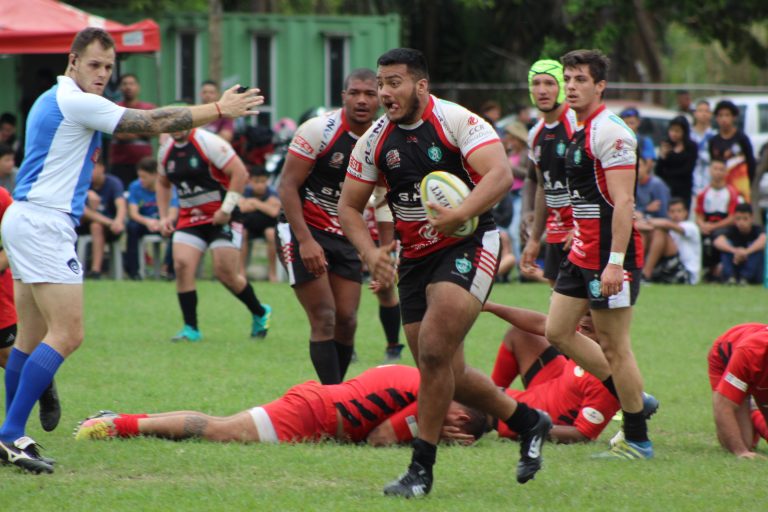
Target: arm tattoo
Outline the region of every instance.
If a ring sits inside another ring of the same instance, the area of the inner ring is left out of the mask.
[[[208,422],[205,418],[197,416],[189,416],[185,418],[184,424],[183,431],[186,436],[195,437],[202,437],[207,426]]]
[[[127,109],[115,129],[115,133],[130,133],[153,134],[166,133],[187,130],[193,128],[193,119],[191,110],[187,107],[166,107],[148,111],[135,109]]]

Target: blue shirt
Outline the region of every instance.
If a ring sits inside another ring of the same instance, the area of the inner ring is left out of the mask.
[[[159,212],[157,204],[156,193],[141,186],[141,180],[137,179],[130,183],[128,191],[128,203],[137,205],[139,214],[148,218],[159,219]],[[170,206],[178,209],[178,199],[175,187],[172,187],[172,192]]]
[[[115,203],[116,199],[122,197],[124,190],[121,180],[115,176],[107,174],[105,176],[105,180],[100,189],[90,188],[99,194],[101,200],[98,210],[98,212],[114,220],[117,212]]]
[[[670,189],[658,176],[651,175],[649,180],[643,185],[638,181],[636,193],[636,206],[637,210],[652,217],[659,218],[667,218],[667,213],[668,205],[670,198]],[[646,208],[649,204],[657,199],[661,201],[661,206],[656,212],[647,212]]]

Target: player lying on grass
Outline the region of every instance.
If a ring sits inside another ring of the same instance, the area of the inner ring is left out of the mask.
[[[768,440],[768,429],[765,422],[768,417],[768,324],[748,323],[734,326],[716,339],[708,356],[708,370],[713,396],[713,408],[716,430],[719,442],[726,449],[741,458],[752,458],[760,456],[754,451],[760,436]]]
[[[554,424],[548,436],[551,440],[562,443],[587,442],[597,438],[620,407],[619,401],[610,392],[601,381],[558,352],[545,338],[546,315],[539,312],[487,302],[482,310],[495,314],[512,325],[506,333],[500,347],[491,377],[496,385],[506,389],[519,374],[526,390],[505,389],[507,394],[549,414]],[[590,315],[585,315],[580,322],[580,332],[596,342],[596,335]],[[644,410],[649,418],[657,410],[658,402],[651,396],[644,393]],[[500,437],[516,438],[517,434],[506,427],[502,422],[497,427]]]
[[[373,368],[350,380],[338,385],[322,385],[312,380],[291,388],[278,400],[226,417],[216,417],[193,411],[183,411],[155,414],[120,414],[103,412],[82,422],[75,432],[76,439],[102,439],[143,435],[174,439],[200,438],[220,442],[311,442],[329,438],[341,441],[364,442],[376,446],[395,444],[412,440],[416,431],[416,399],[419,387],[419,371],[412,367],[393,365]],[[442,427],[442,439],[469,444],[484,434],[486,423],[485,415],[453,401]]]

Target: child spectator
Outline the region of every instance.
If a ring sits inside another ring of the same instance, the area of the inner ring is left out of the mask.
[[[728,100],[722,100],[715,107],[715,117],[720,132],[710,140],[709,149],[711,158],[725,161],[728,174],[726,180],[729,185],[733,185],[746,201],[750,203],[750,185],[754,177],[756,166],[752,145],[749,137],[738,128],[737,122],[739,115],[739,110],[734,103]]]
[[[717,133],[712,127],[712,113],[710,105],[707,100],[701,100],[696,103],[696,107],[693,114],[694,120],[690,135],[692,141],[697,145],[698,151],[697,163],[694,169],[693,184],[693,192],[694,196],[698,195],[710,182],[709,168],[710,159],[709,148],[709,142]]]
[[[690,209],[693,186],[693,174],[698,156],[698,150],[696,145],[690,138],[690,130],[688,122],[684,116],[678,116],[671,120],[668,127],[668,138],[661,142],[656,169],[656,174],[669,186],[672,197],[681,197],[686,202],[686,210]]]
[[[4,143],[0,143],[0,186],[6,189],[7,191],[12,192],[15,186],[15,179],[18,169],[15,165],[14,155],[14,151],[12,147]]]
[[[160,234],[159,214],[156,197],[157,169],[157,161],[152,157],[144,157],[137,166],[137,172],[138,178],[129,184],[128,197],[128,207],[127,244],[125,264],[125,269],[130,279],[141,280],[143,276],[139,275],[139,258],[145,255],[139,253],[139,242],[142,237],[151,233]],[[161,275],[168,277],[173,276],[172,244],[168,242]],[[170,216],[175,219],[178,211],[178,200],[174,189],[172,194]]]
[[[766,235],[760,227],[753,223],[753,214],[752,207],[748,204],[740,204],[736,206],[733,224],[724,230],[715,240],[714,245],[721,253],[722,275],[722,281],[731,284],[761,283],[763,279],[763,267],[765,252]]]
[[[711,161],[709,170],[710,174],[710,184],[697,196],[695,209],[696,221],[702,235],[703,259],[703,266],[706,273],[704,277],[708,280],[719,279],[720,271],[720,254],[712,243],[721,230],[732,225],[736,207],[739,201],[739,195],[734,187],[726,183],[727,169],[724,161],[715,159]]]
[[[119,239],[125,229],[126,215],[126,201],[123,196],[124,190],[122,183],[119,178],[106,174],[103,159],[94,164],[91,184],[84,212],[77,233],[81,235],[88,233],[92,236],[90,270],[85,276],[94,279],[99,279],[101,275],[106,243],[111,243]]]
[[[653,174],[652,170],[654,163],[653,158],[647,158],[642,155],[638,155],[638,177],[636,193],[636,209],[643,217],[652,218],[662,218],[666,217],[668,207],[671,195],[669,188],[663,180]]]
[[[653,228],[643,270],[643,278],[648,281],[672,284],[698,284],[701,267],[701,242],[699,229],[694,222],[688,220],[688,209],[684,199],[675,197],[670,200],[668,212],[669,219],[654,218],[648,221]]]
[[[267,246],[268,276],[270,282],[277,282],[277,264],[275,234],[277,219],[281,206],[281,202],[277,193],[268,183],[268,177],[264,168],[260,166],[250,166],[249,171],[249,182],[243,198],[239,202],[239,207],[243,215],[243,225],[244,229],[241,248],[241,262],[242,272],[245,276],[249,259],[250,241],[257,238],[264,238]]]

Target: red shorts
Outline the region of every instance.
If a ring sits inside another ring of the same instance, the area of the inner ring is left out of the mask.
[[[13,288],[14,286],[10,268],[0,272],[0,329],[1,329],[17,324],[16,310],[14,304],[14,293]]]
[[[309,381],[290,388],[281,398],[262,406],[271,421],[278,441],[285,442],[317,441],[324,438],[336,436],[337,428],[337,418],[335,406],[321,384],[314,381]]]

